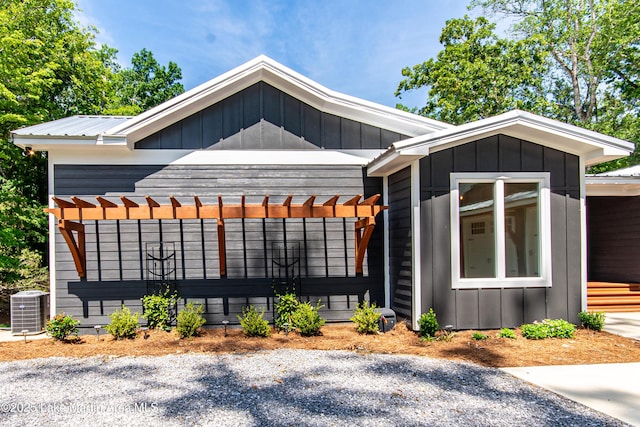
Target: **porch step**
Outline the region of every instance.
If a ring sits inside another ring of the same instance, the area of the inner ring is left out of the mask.
[[[623,312],[640,311],[640,284],[619,283],[597,282],[588,282],[587,299],[588,310],[593,311]]]

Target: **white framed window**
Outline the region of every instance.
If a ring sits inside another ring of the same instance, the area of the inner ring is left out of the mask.
[[[451,242],[452,288],[551,287],[551,239],[550,176],[549,172],[537,173],[513,172],[509,173],[450,173],[451,221]]]

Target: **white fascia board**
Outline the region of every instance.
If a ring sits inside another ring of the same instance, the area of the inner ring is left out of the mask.
[[[13,136],[13,143],[21,148],[30,147],[37,151],[50,151],[64,149],[75,149],[87,147],[104,147],[108,146],[117,149],[129,149],[125,139],[121,138],[113,138],[106,140],[98,136],[86,137],[46,137],[28,136],[24,137],[16,135]]]
[[[403,153],[399,151],[392,145],[389,149],[371,161],[367,166],[367,175],[373,177],[388,176],[411,165],[416,160],[418,160],[428,154],[428,150],[426,153],[418,152]]]
[[[640,195],[640,177],[623,177],[593,176],[588,176],[585,178],[586,194],[588,196],[636,196]]]
[[[123,151],[87,149],[83,150],[56,150],[49,153],[50,162],[57,164],[109,164],[142,165],[149,164],[172,165],[326,165],[365,166],[368,159],[331,150],[197,150],[143,150]]]
[[[409,165],[414,155],[426,155],[499,134],[503,134],[579,156],[584,159],[587,166],[630,155],[634,148],[632,143],[584,129],[521,111],[512,111],[498,116],[419,136],[396,143],[380,156],[370,163],[370,170],[388,174],[387,170],[398,170]]]
[[[265,56],[260,56],[251,61],[185,93],[143,113],[131,120],[109,130],[106,134],[127,136],[130,145],[164,128],[212,105],[258,82],[263,81],[322,111],[412,136],[419,135],[437,130],[451,127],[451,125],[332,91]]]

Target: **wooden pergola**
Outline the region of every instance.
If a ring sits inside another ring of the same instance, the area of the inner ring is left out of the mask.
[[[375,216],[388,207],[376,204],[380,198],[380,193],[363,200],[360,194],[341,204],[336,203],[341,195],[333,196],[321,204],[316,204],[316,195],[311,196],[303,204],[292,204],[293,195],[289,195],[282,204],[269,204],[269,195],[265,196],[261,204],[245,204],[245,196],[241,196],[241,203],[228,205],[223,203],[222,195],[218,195],[216,204],[203,204],[198,196],[193,196],[193,204],[184,205],[173,196],[169,196],[170,204],[161,204],[149,196],[145,196],[146,204],[140,204],[124,196],[119,196],[123,204],[118,204],[99,196],[95,204],[74,196],[70,196],[71,202],[54,196],[53,200],[58,207],[43,209],[58,218],[58,227],[71,252],[79,277],[86,277],[85,225],[80,221],[123,220],[164,220],[213,219],[217,220],[217,227],[220,273],[222,277],[226,277],[225,219],[304,218],[355,218],[355,265],[357,274],[362,274],[364,257],[375,223]]]

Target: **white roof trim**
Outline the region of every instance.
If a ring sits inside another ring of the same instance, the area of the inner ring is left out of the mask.
[[[395,143],[380,156],[372,161],[368,167],[369,175],[376,176],[387,175],[407,166],[417,156],[422,157],[438,151],[498,134],[504,134],[563,151],[583,157],[587,166],[629,155],[635,147],[632,143],[575,126],[567,124],[519,110],[515,110],[493,117],[480,120],[455,127],[412,138]]]
[[[143,113],[131,120],[109,130],[108,135],[125,135],[130,146],[136,142],[215,103],[258,82],[263,81],[322,111],[407,135],[414,136],[453,126],[448,124],[336,92],[329,89],[265,56],[262,55],[193,89]]]

